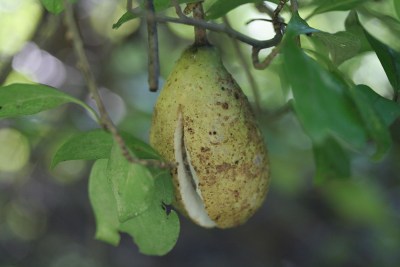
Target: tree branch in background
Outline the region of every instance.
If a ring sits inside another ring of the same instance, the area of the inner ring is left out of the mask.
[[[145,0],[146,15],[148,43],[148,77],[149,87],[150,91],[155,92],[158,90],[158,82],[160,70],[159,69],[159,56],[158,41],[157,24],[154,18],[155,12],[153,0]]]
[[[120,148],[124,157],[130,162],[135,164],[139,164],[151,167],[164,168],[170,168],[172,164],[155,160],[144,160],[135,158],[128,149],[123,139],[107,113],[106,109],[98,91],[95,78],[92,72],[86,55],[83,47],[83,43],[75,20],[72,6],[68,0],[64,0],[65,10],[65,22],[71,37],[76,55],[78,59],[78,65],[82,72],[85,78],[89,91],[97,106],[100,114],[101,124],[102,128],[110,132]]]

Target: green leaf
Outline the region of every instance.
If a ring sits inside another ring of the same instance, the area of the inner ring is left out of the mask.
[[[89,179],[89,198],[95,216],[96,224],[96,231],[95,238],[115,246],[120,242],[120,236],[118,232],[120,224],[118,218],[116,201],[113,194],[107,175],[107,170],[108,160],[102,159],[96,161],[93,166],[91,172]]]
[[[62,105],[69,102],[75,103],[83,107],[91,113],[96,119],[97,116],[93,109],[78,99],[75,98],[52,87],[38,84],[20,84],[16,83],[0,87],[0,118],[12,117],[24,115],[30,115]]]
[[[396,91],[400,91],[400,53],[392,49],[392,48],[381,42],[375,38],[364,29],[364,33],[371,46],[376,53],[387,76],[395,92]]]
[[[112,135],[100,129],[96,129],[91,131],[76,134],[66,141],[57,151],[54,156],[50,167],[53,168],[59,163],[63,161],[84,159],[86,160],[105,159],[110,157],[110,153],[113,143]],[[127,133],[120,133],[127,146],[138,158],[145,159],[154,159],[161,160],[161,157],[150,145]]]
[[[285,42],[287,38],[288,39],[292,39],[297,36],[301,34],[307,34],[319,32],[319,30],[310,27],[305,20],[301,18],[297,12],[293,14],[287,27],[286,32],[284,36]]]
[[[374,106],[369,102],[369,98],[367,94],[371,92],[364,92],[372,90],[368,86],[364,85],[357,85],[349,90],[352,95],[361,116],[364,122],[364,124],[369,133],[370,136],[376,144],[377,148],[374,157],[377,159],[379,159],[387,152],[391,145],[391,137],[388,128],[385,124],[384,120],[381,116],[376,110]]]
[[[178,238],[180,228],[179,219],[175,211],[170,209],[164,204],[170,204],[172,199],[172,185],[171,178],[168,171],[160,171],[155,178],[155,194],[151,205],[148,210],[136,217],[121,224],[120,230],[131,235],[142,253],[149,255],[163,255],[169,252],[174,246]]]
[[[382,120],[386,127],[389,127],[400,115],[400,105],[397,103],[381,96],[367,86],[363,85],[360,85],[355,88],[358,90],[358,93],[363,95],[363,99],[369,103],[369,105],[373,107],[379,116]]]
[[[115,142],[111,150],[110,158],[108,163],[107,174],[112,186],[117,205],[118,215],[120,222],[122,222],[135,217],[147,210],[154,193],[154,180],[152,175],[148,169],[142,165],[137,164],[133,164],[127,161],[121,151],[118,145]]]
[[[109,157],[111,148],[113,143],[111,135],[103,130],[97,129],[92,131],[81,133],[76,134],[69,139],[59,148],[54,156],[51,164],[51,168],[53,168],[59,163],[63,161],[83,159],[85,160],[104,159]]]
[[[317,6],[317,8],[308,16],[309,18],[315,15],[327,12],[334,11],[347,11],[355,8],[361,4],[362,4],[368,1],[369,0],[319,0],[315,0],[314,2]]]
[[[361,45],[359,38],[355,35],[349,32],[341,31],[333,34],[324,32],[318,32],[312,35],[319,39],[326,45],[330,52],[331,57],[334,64],[339,65],[345,61],[353,57],[359,53]]]
[[[241,5],[249,3],[256,3],[263,2],[260,0],[232,0],[228,1],[224,0],[217,0],[210,6],[206,13],[207,18],[210,19],[215,19],[221,17],[225,15],[230,11]]]
[[[61,13],[64,9],[64,5],[63,1],[65,0],[41,0],[41,2],[47,11],[51,12],[52,13],[57,14]]]
[[[393,37],[397,37],[397,38],[400,42],[399,34],[400,36],[400,21],[396,19],[391,16],[384,14],[382,12],[374,10],[375,9],[369,9],[362,7],[361,7],[357,9],[357,12],[361,14],[367,18],[374,20],[378,19],[382,24],[382,30],[386,30],[387,29],[391,31],[392,31],[392,33]]]
[[[320,183],[328,179],[347,178],[350,176],[350,162],[348,154],[344,151],[342,147],[336,140],[332,138],[327,138],[324,142],[320,144],[316,144],[313,146],[315,163],[316,163],[316,167],[315,182]]]
[[[366,143],[366,133],[351,100],[346,94],[347,89],[345,83],[323,68],[310,58],[299,48],[294,40],[286,40],[282,49],[285,64],[284,68],[287,76],[291,84],[294,98],[294,107],[300,121],[313,142],[318,144],[322,143],[329,137],[334,136],[343,140],[357,148],[361,148]],[[287,38],[292,38],[297,34],[312,30],[307,28],[308,26],[304,21],[297,19],[292,19],[287,28]],[[292,25],[294,24],[304,24],[302,25]]]
[[[347,17],[345,21],[345,27],[346,31],[354,35],[358,38],[360,45],[360,53],[370,51],[372,50],[371,46],[370,46],[368,41],[365,36],[364,31],[358,18],[357,11],[356,13],[353,9]]]
[[[167,205],[171,205],[173,201],[174,197],[174,192],[170,170],[166,169],[149,169],[152,173],[155,180],[155,192],[153,200],[159,203],[161,202]]]
[[[117,29],[125,23],[131,20],[138,18],[138,16],[133,14],[132,13],[128,11],[121,16],[117,22],[112,25],[113,30],[114,29]]]
[[[137,216],[122,223],[118,220],[117,204],[107,173],[108,164],[107,160],[100,159],[96,161],[93,166],[89,181],[89,195],[92,207],[94,211],[96,222],[96,239],[115,245],[119,243],[119,231],[128,233],[132,237],[142,253],[150,255],[163,255],[170,251],[174,246],[178,238],[180,228],[179,219],[175,211],[170,208],[173,197],[173,190],[171,177],[168,170],[152,170],[154,177],[154,193],[149,201],[149,208]],[[135,190],[131,186],[130,190]]]
[[[120,133],[125,142],[127,146],[138,158],[145,159],[150,159],[163,160],[161,156],[148,144],[135,137],[128,133],[122,132]]]
[[[393,2],[397,16],[400,20],[400,1],[396,0],[393,0]]]

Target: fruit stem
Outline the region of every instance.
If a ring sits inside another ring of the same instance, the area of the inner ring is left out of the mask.
[[[197,46],[205,46],[209,45],[208,39],[207,38],[206,29],[202,27],[196,26],[194,26],[195,36],[195,40],[194,45]],[[203,8],[202,1],[201,1],[197,3],[196,3],[193,9],[193,18],[199,20],[204,20],[205,17]]]

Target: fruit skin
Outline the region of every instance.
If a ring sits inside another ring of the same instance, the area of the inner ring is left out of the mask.
[[[155,106],[150,136],[150,143],[167,161],[176,162],[174,154],[174,134],[180,113],[182,114],[184,139],[193,167],[197,174],[199,181],[198,187],[201,193],[207,213],[219,228],[227,228],[239,225],[248,220],[262,204],[267,192],[269,181],[269,167],[267,155],[263,140],[250,107],[248,100],[232,77],[225,68],[216,49],[211,46],[205,46],[197,47],[193,46],[185,50],[166,82]],[[175,189],[176,207],[187,215],[180,191],[176,168],[172,171]]]

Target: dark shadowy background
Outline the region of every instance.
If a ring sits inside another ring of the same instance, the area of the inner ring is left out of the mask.
[[[53,170],[48,170],[51,158],[58,146],[74,133],[97,127],[79,106],[68,105],[32,116],[0,121],[0,267],[40,266],[59,267],[206,266],[280,266],[284,267],[341,266],[400,266],[400,124],[397,120],[391,128],[394,144],[387,156],[380,162],[371,161],[367,156],[354,153],[352,157],[353,177],[332,179],[317,184],[312,180],[315,170],[310,142],[292,112],[276,112],[290,99],[285,82],[280,80],[279,72],[282,62],[278,56],[269,69],[261,71],[250,70],[259,88],[262,112],[258,117],[270,154],[272,184],[265,204],[248,223],[235,229],[223,230],[209,230],[200,228],[182,217],[180,237],[175,248],[164,257],[152,257],[141,255],[131,239],[124,235],[118,248],[94,240],[95,224],[87,193],[87,180],[92,162],[76,161],[62,163]],[[85,0],[76,5],[76,15],[90,61],[103,97],[112,118],[119,128],[147,141],[153,107],[157,94],[148,92],[145,25],[139,20],[129,22],[116,31],[110,28],[124,12],[125,1]],[[82,76],[75,65],[76,60],[61,17],[44,13],[37,0],[0,0],[0,78],[5,84],[30,80],[51,85],[92,104]],[[186,26],[159,25],[162,84],[180,54],[192,41],[192,29]],[[356,82],[369,85],[383,95],[388,97],[391,87],[375,54],[367,53],[350,60],[340,69],[351,74]],[[225,64],[254,105],[254,98],[242,64],[239,60],[230,40],[225,35],[210,33],[210,40],[220,48]],[[229,17],[234,27],[256,38],[265,39],[272,35],[272,29],[266,22],[258,21],[246,26],[245,22],[251,18],[264,17],[249,4],[229,13]],[[332,32],[342,29],[346,12],[334,12],[313,18],[310,22],[312,26]],[[390,34],[380,31],[379,35],[395,48],[399,48],[399,44],[391,43]],[[250,65],[250,46],[240,45]],[[390,4],[381,4],[382,12],[391,13]],[[362,21],[371,29],[379,27],[372,21]]]

